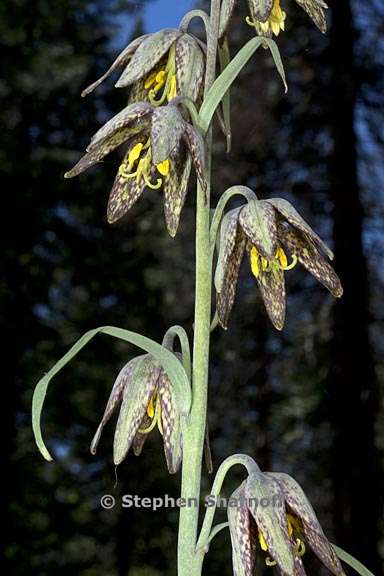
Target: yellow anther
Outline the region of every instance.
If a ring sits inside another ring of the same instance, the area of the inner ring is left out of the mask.
[[[265,564],[270,567],[275,566],[277,564],[276,561],[272,560],[270,557],[266,557],[265,560]]]
[[[177,85],[176,76],[174,73],[171,78],[167,95],[167,98],[168,102],[175,98],[177,95]]]
[[[128,159],[130,166],[133,166],[134,162],[139,159],[143,146],[141,142],[137,144],[130,150],[128,157]]]
[[[147,408],[147,414],[150,418],[154,418],[153,417],[155,413],[154,399],[152,396],[151,398]]]
[[[147,91],[157,80],[157,77],[158,73],[155,71],[151,73],[146,80],[144,86]]]
[[[170,161],[167,159],[162,162],[156,165],[156,167],[159,173],[163,176],[167,176],[169,173],[170,165]]]
[[[282,268],[285,269],[288,264],[288,260],[286,255],[284,251],[280,246],[277,250],[276,255],[276,259],[277,257],[279,261]]]
[[[261,531],[259,529],[258,534],[258,536],[261,549],[265,552],[269,549],[268,548],[264,537]]]
[[[251,269],[253,274],[256,278],[258,278],[260,273],[259,262],[259,255],[257,249],[254,247],[252,247],[250,254]]]
[[[148,434],[157,426],[161,434],[163,435],[162,419],[161,414],[161,406],[159,397],[156,393],[150,400],[147,409],[147,414],[152,420],[148,427],[144,428],[139,428],[138,431],[142,434]]]

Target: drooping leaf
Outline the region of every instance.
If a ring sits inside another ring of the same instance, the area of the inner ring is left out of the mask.
[[[175,355],[160,344],[151,339],[137,333],[116,327],[104,326],[86,332],[37,384],[33,395],[32,408],[32,425],[36,443],[41,453],[46,460],[52,461],[52,457],[49,452],[43,440],[40,423],[42,410],[48,387],[53,377],[69,362],[73,359],[84,346],[86,346],[91,339],[98,334],[106,334],[128,342],[146,351],[151,354],[160,362],[168,376],[174,388],[180,414],[186,416],[189,412],[191,404],[191,394],[190,383],[182,364],[175,356]]]

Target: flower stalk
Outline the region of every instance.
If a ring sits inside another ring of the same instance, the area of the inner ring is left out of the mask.
[[[202,459],[206,425],[211,310],[212,262],[210,247],[210,194],[211,176],[212,134],[210,129],[207,134],[205,152],[206,158],[205,165],[207,188],[203,189],[198,181],[197,188],[196,231],[196,259],[195,304],[193,353],[192,391],[193,402],[189,421],[184,432],[181,497],[187,501],[191,498],[193,502],[199,502],[200,494]],[[180,513],[178,543],[178,576],[200,576],[204,554],[197,553],[197,533],[199,513],[199,505],[181,508]],[[207,51],[204,96],[206,96],[215,79],[220,12],[220,0],[212,0],[207,41]]]

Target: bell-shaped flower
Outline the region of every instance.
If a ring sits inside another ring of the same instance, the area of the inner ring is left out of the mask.
[[[131,87],[130,103],[140,101],[148,101],[155,106],[165,104],[177,96],[185,96],[196,102],[201,92],[205,68],[205,53],[201,43],[195,36],[178,29],[165,29],[155,33],[142,36],[130,43],[120,54],[103,76],[82,92],[83,97],[90,93],[114,71],[119,68],[125,67],[115,87]]]
[[[305,576],[306,573],[303,564],[300,558],[304,556],[307,544],[321,562],[330,572],[336,576],[345,576],[344,572],[338,557],[325,535],[313,508],[303,490],[296,480],[287,474],[283,473],[266,473],[268,477],[276,481],[279,486],[284,500],[288,523],[289,535],[293,539],[296,552],[299,558],[296,562],[296,574],[299,576]]]
[[[280,331],[284,326],[286,310],[285,280],[284,273],[293,268],[299,262],[336,297],[341,297],[343,292],[340,280],[322,253],[332,260],[333,256],[331,251],[305,221],[288,201],[276,198],[267,200],[251,200],[246,204],[227,213],[221,222],[220,245],[215,280],[218,319],[223,328],[227,327],[229,315],[233,305],[240,266],[245,252],[247,252],[251,271],[256,279],[268,314],[275,327]]]
[[[285,576],[306,576],[303,560],[307,543],[326,567],[336,576],[344,576],[343,570],[335,552],[328,541],[310,504],[301,488],[292,478],[285,474],[252,472],[229,499],[228,518],[232,547],[233,571],[235,576],[254,576],[257,556],[262,556],[267,566],[276,566],[279,573]]]
[[[67,179],[76,176],[104,158],[108,154],[124,143],[128,144],[126,153],[118,169],[108,202],[107,211],[108,222],[113,223],[122,218],[138,199],[146,187],[154,189],[163,189],[165,218],[167,227],[171,237],[176,235],[181,212],[185,199],[190,175],[192,162],[202,186],[206,186],[204,178],[204,143],[200,132],[184,119],[177,106],[173,104],[156,108],[145,101],[128,106],[106,123],[92,138],[86,153],[74,167],[64,175]]]
[[[91,444],[91,453],[95,454],[104,427],[120,405],[120,410],[114,437],[114,462],[116,466],[124,460],[131,446],[135,455],[139,455],[147,438],[149,433],[157,427],[163,439],[165,455],[168,469],[171,474],[176,473],[180,466],[182,458],[182,443],[181,422],[174,391],[168,377],[159,363],[149,353],[135,358],[126,364],[120,372],[114,384],[101,422]]]
[[[276,36],[285,29],[286,12],[281,8],[281,0],[247,0],[249,10],[249,14],[246,18],[246,22],[251,26],[255,28],[257,35],[270,37],[274,34]],[[298,5],[307,13],[321,32],[325,33],[327,29],[327,25],[325,15],[325,11],[328,7],[326,3],[322,0],[295,0]],[[233,10],[238,0],[223,0],[221,8],[220,27],[220,38],[226,33]]]

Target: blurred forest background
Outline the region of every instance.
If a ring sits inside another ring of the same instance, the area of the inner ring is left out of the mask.
[[[3,271],[1,283],[3,351],[3,451],[5,555],[7,574],[22,576],[151,576],[175,574],[177,510],[101,510],[100,498],[103,494],[178,495],[180,477],[168,477],[158,436],[152,434],[141,458],[131,456],[119,467],[117,488],[111,452],[113,425],[109,426],[95,459],[87,450],[117,372],[137,350],[105,336],[98,337],[55,379],[47,397],[43,431],[57,460],[49,465],[38,454],[31,434],[31,397],[35,383],[84,331],[100,325],[118,325],[160,339],[168,326],[179,322],[190,331],[193,316],[194,202],[192,187],[175,241],[165,232],[160,195],[148,190],[124,222],[112,228],[106,224],[105,207],[118,157],[109,157],[102,168],[73,181],[63,181],[63,173],[76,161],[93,131],[125,104],[126,94],[107,82],[92,96],[82,101],[80,91],[100,74],[129,39],[150,24],[156,30],[159,13],[173,25],[172,2],[132,2],[128,0],[3,0],[0,5],[1,57],[0,159],[3,195]],[[288,319],[284,333],[277,333],[267,320],[254,281],[244,272],[228,332],[217,330],[213,337],[210,385],[210,431],[215,468],[228,454],[242,450],[254,456],[262,468],[289,472],[299,480],[310,497],[329,537],[363,561],[377,575],[384,574],[383,469],[384,302],[383,298],[384,126],[384,6],[381,0],[330,0],[330,33],[323,37],[293,1],[286,0],[287,30],[278,40],[291,89],[285,96],[268,52],[257,52],[232,91],[233,151],[227,158],[222,137],[218,132],[214,168],[214,200],[232,183],[249,184],[261,197],[282,196],[293,202],[336,251],[336,267],[345,287],[345,297],[336,304],[324,289],[301,270],[289,275]],[[223,532],[213,543],[204,569],[212,576],[231,573],[229,536]],[[233,55],[253,33],[244,23],[246,2],[239,2],[231,33],[231,51]],[[307,554],[308,573],[324,574],[314,559]],[[225,486],[228,493],[236,480],[234,473]],[[203,493],[207,495],[211,480],[205,476]]]

